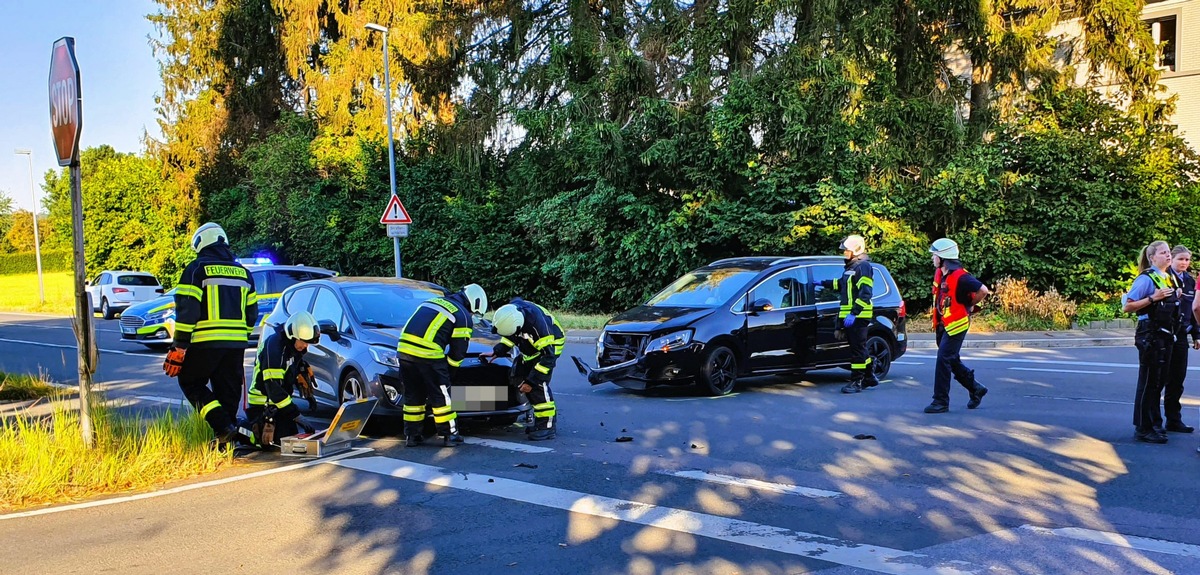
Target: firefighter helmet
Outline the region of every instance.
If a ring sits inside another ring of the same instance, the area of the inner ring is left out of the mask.
[[[507,304],[498,309],[493,318],[493,324],[498,334],[502,336],[510,336],[517,332],[523,326],[524,320],[523,313],[514,304]]]
[[[948,238],[942,238],[935,241],[930,247],[929,252],[943,259],[955,260],[959,259],[959,247],[956,242]]]
[[[312,344],[318,343],[320,338],[320,333],[319,326],[316,319],[308,312],[304,311],[299,311],[288,318],[284,326],[284,332],[286,337],[293,340],[300,340]]]
[[[488,302],[486,294],[483,288],[477,284],[470,284],[462,288],[462,292],[468,301],[468,306],[472,314],[477,315],[485,313],[488,308]]]
[[[855,234],[846,237],[839,246],[839,250],[850,250],[853,256],[857,256],[863,254],[866,250],[865,240],[862,236]]]
[[[212,222],[204,224],[198,228],[191,238],[190,246],[194,251],[199,252],[208,246],[220,243],[224,243],[228,244],[226,233],[221,226]]]

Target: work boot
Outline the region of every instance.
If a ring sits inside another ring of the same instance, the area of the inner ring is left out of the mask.
[[[869,379],[864,379],[861,386],[863,390],[869,389],[875,387],[879,385],[879,380],[873,378]]]
[[[855,380],[841,388],[841,392],[845,394],[851,394],[858,393],[863,391],[863,387],[862,380]]]
[[[1165,444],[1169,441],[1165,434],[1160,433],[1151,428],[1146,430],[1137,430],[1135,433],[1135,437],[1136,441],[1157,444]]]
[[[970,394],[970,399],[966,406],[969,409],[975,409],[980,405],[982,398],[988,393],[988,388],[980,384],[976,383]]]
[[[416,435],[406,435],[405,447],[415,447],[421,445],[424,441],[424,437],[418,434]]]
[[[944,404],[934,402],[927,406],[924,410],[925,413],[944,413],[948,412],[948,406]]]
[[[1173,421],[1166,424],[1165,431],[1180,433],[1194,433],[1194,428],[1185,424],[1181,421]]]
[[[555,429],[539,429],[529,434],[528,439],[532,441],[536,441],[549,440],[555,438],[556,434]]]
[[[464,442],[464,438],[460,435],[456,433],[450,433],[452,434],[442,436],[443,442],[444,447],[456,447]]]

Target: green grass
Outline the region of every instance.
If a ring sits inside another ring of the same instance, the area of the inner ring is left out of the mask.
[[[59,390],[50,384],[43,378],[30,375],[12,375],[0,372],[0,401],[21,401],[54,396]]]
[[[563,311],[557,311],[551,310],[551,314],[562,324],[564,330],[601,330],[605,324],[614,314],[579,314]]]
[[[78,414],[68,402],[56,402],[52,413],[42,416],[24,414],[5,419],[0,430],[0,510],[14,510],[37,505],[67,502],[100,495],[156,488],[168,482],[213,472],[232,463],[232,456],[215,450],[209,445],[213,433],[194,410],[181,415],[168,410],[164,413],[121,415],[106,406],[98,394],[92,420],[96,435],[95,446],[90,449],[84,446]]]
[[[64,315],[71,315],[74,309],[74,276],[72,272],[48,272],[43,274],[46,302],[40,304],[37,273],[6,275],[0,275],[0,311],[11,311],[49,313]]]

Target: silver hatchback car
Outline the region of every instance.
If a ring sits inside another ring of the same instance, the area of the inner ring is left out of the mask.
[[[279,328],[290,315],[299,311],[309,311],[322,325],[323,336],[320,343],[309,347],[305,358],[311,366],[316,380],[314,393],[317,403],[335,407],[350,399],[374,397],[379,399],[380,413],[397,416],[402,413],[403,384],[396,350],[401,329],[421,302],[452,293],[433,283],[405,279],[362,277],[336,277],[302,282],[286,289],[273,310],[265,319],[264,331]],[[479,353],[492,350],[499,337],[491,333],[490,325],[478,318],[467,358],[455,373],[451,390],[452,403],[459,417],[497,426],[510,425],[531,408],[528,403],[508,382],[511,365],[506,358],[489,363],[478,360]]]

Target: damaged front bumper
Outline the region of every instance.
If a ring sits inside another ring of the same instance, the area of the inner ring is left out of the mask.
[[[593,368],[576,355],[571,357],[581,375],[585,376],[591,385],[611,383],[630,390],[643,390],[654,387],[687,385],[693,382],[699,371],[703,345],[696,342],[680,349],[642,354],[635,358],[613,365]]]

